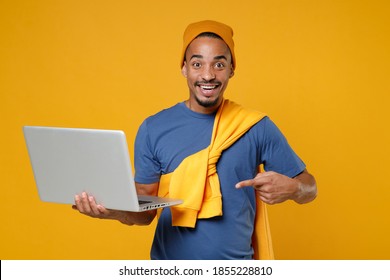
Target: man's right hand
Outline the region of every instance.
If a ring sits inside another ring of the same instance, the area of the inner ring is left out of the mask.
[[[96,203],[94,197],[89,195],[85,191],[81,194],[75,195],[75,204],[71,208],[78,211],[82,214],[86,215],[90,217],[102,219],[108,219],[117,220],[124,224],[129,225],[147,225],[151,223],[154,218],[156,214],[156,210],[147,211],[143,212],[133,212],[118,210],[108,209],[101,205]]]

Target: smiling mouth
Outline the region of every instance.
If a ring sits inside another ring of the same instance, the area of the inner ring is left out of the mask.
[[[204,90],[212,90],[218,87],[220,85],[200,85],[200,87]]]
[[[206,83],[199,83],[199,82],[195,84],[201,89],[202,93],[206,94],[210,94],[214,92],[213,91],[220,87],[221,84],[219,83],[210,83],[204,84]]]

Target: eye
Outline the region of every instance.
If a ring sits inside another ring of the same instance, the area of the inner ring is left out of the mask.
[[[223,69],[225,67],[224,63],[220,62],[218,62],[215,64],[215,68],[219,69]]]
[[[201,63],[199,62],[193,62],[192,65],[194,68],[200,68],[201,67]]]

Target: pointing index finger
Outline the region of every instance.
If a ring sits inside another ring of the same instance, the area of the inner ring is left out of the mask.
[[[235,186],[237,189],[244,187],[247,187],[255,185],[254,184],[254,179],[248,179],[250,180],[245,180],[237,183]]]

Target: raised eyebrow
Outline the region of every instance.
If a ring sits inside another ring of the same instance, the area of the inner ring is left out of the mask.
[[[204,57],[202,55],[198,55],[194,54],[196,55],[192,55],[190,59],[191,60],[194,58],[202,59]]]
[[[225,55],[218,55],[220,56],[216,56],[215,55],[214,60],[226,60],[227,62],[227,59]],[[202,59],[204,57],[201,55],[194,54],[196,55],[192,55],[190,59],[191,60],[194,58]]]
[[[215,60],[222,60],[222,59],[227,61],[227,60],[226,56],[222,55],[214,57]]]

